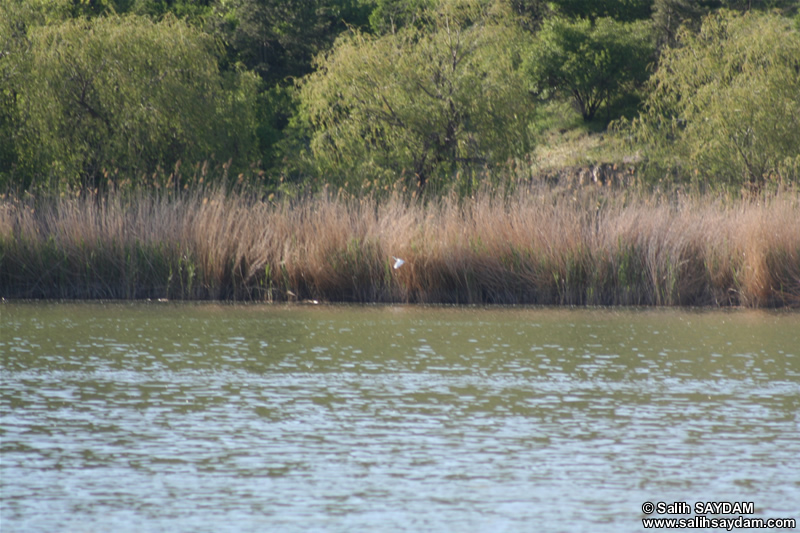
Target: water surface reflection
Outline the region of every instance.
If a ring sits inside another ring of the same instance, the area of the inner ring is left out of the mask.
[[[162,304],[2,304],[1,467],[3,531],[167,530],[174,531],[410,531],[640,531],[643,501],[755,501],[757,516],[800,518],[800,350],[800,314],[788,312],[749,311],[494,309],[461,308]]]

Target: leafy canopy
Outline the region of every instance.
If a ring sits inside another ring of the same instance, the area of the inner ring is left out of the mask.
[[[624,93],[632,91],[647,80],[649,73],[648,66],[653,57],[654,47],[649,25],[644,21],[625,23],[604,17],[592,22],[588,19],[570,20],[562,18],[553,18],[545,21],[525,62],[535,93],[545,98],[554,95],[571,97],[585,121],[592,120],[599,109]]]
[[[213,40],[185,23],[168,17],[157,23],[139,16],[72,19],[61,23],[34,27],[28,33],[30,47],[13,59],[19,73],[9,82],[16,127],[13,140],[17,156],[16,172],[34,185],[75,185],[96,187],[104,173],[118,170],[128,176],[140,175],[158,167],[171,167],[179,160],[194,162],[216,155],[247,161],[252,157],[254,121],[251,111],[257,84],[255,76],[245,74],[224,78],[218,70]]]
[[[269,84],[278,84],[290,77],[300,77],[312,71],[312,57],[329,49],[338,35],[346,31],[349,26],[366,26],[370,7],[357,0],[230,0],[218,5],[217,31],[224,36],[230,47],[229,53],[233,58],[256,72]]]
[[[655,0],[555,0],[550,2],[556,10],[566,17],[575,18],[585,18],[594,19],[606,17],[625,22],[647,19],[651,16],[652,6]]]
[[[391,182],[404,173],[415,177],[420,188],[433,176],[446,178],[461,170],[503,163],[509,158],[526,153],[530,147],[527,118],[532,106],[525,90],[523,75],[518,67],[521,47],[525,40],[516,23],[508,22],[504,13],[496,13],[484,2],[444,2],[424,18],[430,23],[421,28],[407,26],[381,37],[355,32],[338,41],[333,51],[317,58],[317,70],[303,82],[300,93],[303,109],[313,128],[311,146],[321,173],[327,178],[381,177]]]
[[[415,25],[422,22],[421,15],[425,13],[430,13],[436,4],[436,0],[376,0],[375,6],[369,17],[370,26],[373,31],[378,34],[394,33],[399,29],[408,25]]]
[[[800,4],[797,0],[654,0],[652,8],[653,12],[652,18],[658,38],[660,48],[666,45],[673,46],[677,44],[678,31],[683,25],[689,28],[694,32],[698,32],[705,17],[712,13],[721,9],[739,10],[743,12],[753,10],[771,11],[776,10],[788,17],[797,14]]]
[[[699,179],[760,187],[771,177],[796,180],[800,177],[800,31],[787,19],[774,14],[722,12],[706,19],[698,35],[684,29],[679,35],[677,47],[666,49],[661,58],[661,63],[650,84],[651,89],[642,118],[633,124],[634,138],[649,147],[650,157],[670,167],[692,170]]]

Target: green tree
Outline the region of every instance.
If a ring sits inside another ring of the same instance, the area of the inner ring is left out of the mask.
[[[679,28],[685,26],[693,32],[699,31],[703,18],[713,12],[723,9],[735,9],[740,11],[759,10],[780,10],[786,17],[797,13],[800,3],[795,0],[654,0],[652,17],[660,49],[666,46],[675,46]]]
[[[525,62],[535,93],[541,97],[570,96],[585,121],[592,120],[600,108],[633,91],[647,80],[649,73],[648,65],[652,61],[654,46],[649,24],[644,21],[628,23],[618,22],[610,18],[600,18],[593,22],[587,19],[573,21],[561,18],[554,18],[546,20]]]
[[[155,24],[149,19],[135,16],[90,18],[31,28],[28,34],[30,47],[13,61],[18,73],[11,84],[15,122],[14,143],[17,161],[14,176],[20,186],[77,185],[95,187],[101,184],[104,172],[116,169],[123,175],[134,176],[160,168],[171,168],[177,161],[194,162],[213,156],[247,162],[253,155],[253,133],[256,125],[252,110],[258,81],[256,77],[245,73],[225,77],[220,74],[212,38],[171,17]]]
[[[215,31],[224,36],[230,48],[229,52],[233,62],[238,61],[259,74],[269,86],[284,82],[288,77],[300,77],[312,71],[312,58],[317,54],[329,49],[338,35],[351,26],[361,27],[366,25],[371,7],[356,0],[232,0],[219,4]]]
[[[742,16],[731,12],[722,12],[706,19],[698,35],[683,29],[678,35],[678,46],[664,50],[659,68],[650,83],[651,89],[642,118],[633,123],[634,138],[647,147],[650,159],[659,165],[690,172],[701,180],[761,187],[771,177],[797,180],[800,172],[800,33],[790,20],[777,15],[752,12]]]
[[[303,109],[313,128],[311,146],[322,175],[347,179],[382,176],[391,181],[402,175],[414,176],[421,189],[432,176],[448,176],[457,171],[504,162],[510,157],[526,153],[530,146],[528,135],[528,116],[532,102],[527,98],[522,74],[518,68],[520,48],[525,39],[517,25],[491,15],[489,7],[480,2],[444,2],[426,18],[432,25],[421,29],[407,26],[392,34],[376,37],[356,32],[339,41],[331,52],[318,58],[316,71],[303,82],[300,93]]]
[[[117,0],[117,13],[131,13],[150,16],[152,18],[158,18],[170,14],[178,18],[201,25],[205,19],[212,15],[214,0]]]
[[[24,2],[0,0],[0,186],[7,183],[18,164],[15,141],[16,133],[19,129],[16,103],[19,96],[18,89],[25,63],[23,59],[29,51],[31,44],[28,34],[35,27],[58,22],[70,16],[71,0],[31,0]]]
[[[370,26],[375,33],[380,34],[394,33],[401,28],[410,24],[413,25],[423,22],[421,18],[425,13],[430,13],[437,3],[437,0],[376,0],[376,4],[369,17]]]
[[[194,22],[201,23],[203,19],[213,12],[212,4],[217,0],[56,0],[61,4],[66,4],[71,17],[75,18],[82,17],[109,16],[127,14],[147,15],[153,18],[158,18],[168,13],[176,17]]]
[[[720,6],[719,0],[655,0],[652,17],[659,47],[675,45],[678,31],[684,25],[694,31],[699,30],[703,18],[713,10]]]
[[[598,18],[609,17],[622,22],[629,22],[650,18],[654,0],[555,0],[550,3],[555,10],[565,17],[574,18],[587,18],[594,20]]]
[[[131,0],[69,0],[71,16],[75,17],[86,16],[88,17],[107,14],[111,14],[115,12],[125,11]]]
[[[719,0],[720,8],[735,10],[742,12],[746,12],[751,10],[772,11],[778,11],[785,16],[790,16],[797,13],[800,8],[798,4],[797,0]]]
[[[526,31],[534,32],[540,28],[542,21],[551,16],[554,5],[553,3],[545,0],[503,0],[507,5],[517,15],[521,25]]]
[[[240,64],[257,73],[264,82],[256,104],[258,150],[260,159],[268,167],[279,163],[287,127],[297,113],[296,100],[292,97],[293,81],[311,72],[313,57],[329,49],[338,35],[350,26],[361,27],[368,25],[368,17],[373,5],[361,0],[227,0],[216,4],[214,17],[210,18],[207,27],[226,44],[226,60],[222,68],[230,69]]]

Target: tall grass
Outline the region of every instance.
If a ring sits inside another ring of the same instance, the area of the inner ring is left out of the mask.
[[[465,201],[450,197],[421,204],[396,195],[382,200],[324,195],[272,204],[241,194],[195,191],[174,198],[161,194],[112,195],[104,198],[62,198],[36,202],[8,198],[0,202],[0,296],[8,298],[131,298],[354,301],[363,302],[520,303],[575,305],[693,305],[800,306],[800,195],[789,191],[753,199],[714,199],[708,196],[656,197],[589,191],[563,195],[527,189],[505,197],[483,193]],[[400,269],[392,269],[392,255],[407,261]]]

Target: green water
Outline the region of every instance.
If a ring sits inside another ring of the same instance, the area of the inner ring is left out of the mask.
[[[800,519],[800,318],[797,312],[424,307],[404,306],[284,306],[152,303],[7,303],[0,304],[0,416],[0,527],[3,532],[70,531],[642,531],[643,502],[753,501],[756,517]]]

